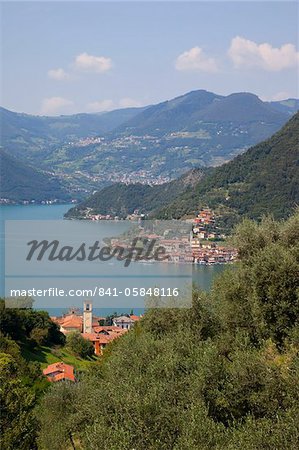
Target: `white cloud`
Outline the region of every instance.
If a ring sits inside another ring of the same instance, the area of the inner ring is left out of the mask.
[[[218,71],[217,63],[215,59],[207,56],[200,47],[194,47],[189,50],[184,52],[177,57],[175,64],[176,69],[180,71],[193,71],[214,73]]]
[[[131,98],[127,97],[123,98],[119,101],[119,107],[122,108],[139,107],[141,106],[140,102],[137,101]]]
[[[109,111],[115,108],[115,106],[113,100],[109,99],[107,99],[105,100],[92,102],[87,104],[86,109],[87,107],[87,111],[92,112],[98,112]]]
[[[73,102],[69,100],[62,97],[53,97],[49,98],[45,98],[42,102],[41,113],[43,115],[54,115],[60,113],[64,113],[69,112],[68,107],[72,106]]]
[[[299,94],[295,93],[291,93],[290,91],[281,91],[274,94],[265,96],[260,96],[260,99],[264,101],[278,101],[287,100],[291,98],[297,98]]]
[[[63,69],[61,68],[57,68],[59,69],[53,69],[48,71],[48,77],[55,80],[62,81],[70,79],[70,75]]]
[[[109,58],[101,56],[96,56],[90,55],[85,52],[81,54],[76,56],[75,61],[75,69],[87,72],[103,73],[109,71],[112,67],[112,60]]]
[[[271,100],[276,101],[286,100],[287,99],[292,98],[292,97],[292,95],[288,92],[286,91],[282,91],[275,94],[271,97]],[[293,96],[294,97],[296,97],[296,95]]]
[[[141,106],[141,103],[134,99],[127,97],[121,99],[117,102],[115,102],[111,99],[107,99],[98,101],[91,102],[86,105],[86,111],[89,112],[100,112],[109,111],[121,108],[124,108],[137,107]]]
[[[258,44],[253,41],[237,36],[232,39],[228,54],[232,60],[236,68],[247,67],[259,67],[265,70],[272,71],[278,71],[295,67],[298,65],[299,59],[299,54],[293,44],[288,43],[283,45],[279,48],[272,47],[269,43]]]

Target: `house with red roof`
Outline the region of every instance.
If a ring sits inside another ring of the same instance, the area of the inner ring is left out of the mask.
[[[83,315],[79,314],[77,309],[73,308],[66,314],[60,317],[52,317],[52,320],[59,325],[60,331],[66,335],[67,334],[73,332],[80,332],[78,333],[87,332],[91,332],[93,327],[99,326],[100,321],[104,321],[105,319],[101,317],[97,317],[92,314],[92,302],[84,302],[84,308]],[[88,328],[87,324],[88,320],[90,322]]]
[[[75,382],[74,368],[73,366],[66,364],[63,362],[56,362],[58,363],[51,364],[46,367],[43,371],[43,374],[47,377],[48,381],[53,382],[69,380]]]
[[[130,318],[135,321],[139,321],[141,318],[142,317],[132,314],[131,313]]]
[[[84,338],[92,342],[96,355],[101,355],[104,349],[110,342],[119,337],[128,331],[140,317],[135,315],[117,317],[113,319],[113,325],[109,326],[104,326],[98,325],[106,319],[93,316],[92,302],[88,301],[84,301],[83,315],[79,315],[77,310],[75,308],[71,309],[69,313],[61,317],[54,317],[51,319],[58,324],[62,333],[66,334],[73,332],[79,332],[82,336]]]

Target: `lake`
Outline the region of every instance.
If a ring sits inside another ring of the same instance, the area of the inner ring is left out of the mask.
[[[55,221],[63,220],[64,213],[73,205],[66,204],[62,205],[0,205],[1,220],[0,225],[0,246],[1,288],[1,296],[4,296],[4,263],[5,259],[4,240],[4,224],[6,220],[28,221],[32,220]],[[157,263],[148,265],[135,263],[136,267],[135,272],[136,276],[139,280],[136,286],[141,286],[146,277],[152,277],[151,283],[156,282],[155,277],[158,271],[157,277],[166,277],[169,275],[174,280],[179,278],[186,268],[184,265],[174,264],[161,264]],[[72,226],[83,236],[88,235],[96,229],[99,236],[106,236],[108,231],[122,229],[126,227],[126,222],[115,222],[107,224],[107,222],[76,221],[72,221]],[[209,266],[199,265],[192,266],[192,276],[193,282],[203,290],[209,290],[215,277],[226,268],[222,265]],[[54,315],[71,306],[82,307],[83,298],[73,298],[69,299],[63,298],[63,300],[58,298],[47,300],[40,298],[35,298],[35,307],[39,309],[45,309]],[[134,299],[128,296],[122,304],[117,303],[106,305],[98,303],[94,305],[97,310],[97,314],[102,315],[108,314],[116,310],[118,312],[129,312],[132,307],[136,313],[141,311],[143,306]],[[21,287],[28,289],[30,283],[25,279]],[[113,283],[113,287],[120,285],[120,281],[114,278]],[[20,280],[15,280],[16,286],[20,287]],[[79,280],[74,280],[74,287]],[[30,221],[27,226],[30,227]],[[60,279],[59,283],[63,283]]]

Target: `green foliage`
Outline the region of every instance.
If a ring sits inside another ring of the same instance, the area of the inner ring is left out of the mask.
[[[59,179],[22,162],[0,149],[0,167],[1,189],[1,197],[16,201],[29,201],[34,200],[36,201],[51,200],[57,199],[61,201],[67,201],[71,199],[70,195],[64,187]]]
[[[51,320],[47,312],[41,311],[37,311],[30,309],[23,309],[5,308],[5,301],[0,299],[0,331],[5,334],[16,340],[24,343],[30,341],[34,345],[38,344],[59,345],[63,345],[65,341],[65,337],[59,330],[59,326]]]
[[[23,350],[25,346],[34,347],[43,342],[54,343],[63,342],[64,338],[56,326],[50,319],[47,313],[34,311],[30,309],[19,309],[5,308],[5,301],[0,299],[0,350],[1,354],[0,361],[1,407],[1,435],[2,441],[1,448],[8,449],[36,449],[36,421],[33,414],[33,410],[38,400],[50,385],[42,373],[39,362],[26,361],[23,356]]]
[[[232,270],[226,273],[219,280],[214,289],[215,302],[219,304],[221,310],[219,314],[228,325],[227,328],[235,330],[239,328],[249,330],[253,340],[257,341],[270,337],[280,346],[298,324],[299,314],[299,225],[299,210],[296,214],[286,222],[278,223],[274,222],[272,218],[265,218],[259,226],[253,222],[245,220],[236,228],[234,241],[239,250],[239,255],[241,259],[238,270]]]
[[[74,441],[76,441],[76,433],[87,421],[90,414],[83,406],[86,400],[83,396],[88,393],[82,390],[81,384],[68,382],[63,382],[51,387],[45,395],[41,406],[37,407],[36,412],[36,420],[38,420],[43,431],[38,440],[39,448],[42,449],[60,450],[63,448],[74,448]]]
[[[37,344],[38,345],[42,345],[47,343],[48,331],[47,329],[39,328],[33,328],[33,329],[30,334],[30,340]]]
[[[297,449],[299,433],[299,391],[299,342],[298,333],[299,305],[298,300],[299,276],[299,218],[298,213],[286,222],[276,223],[270,218],[264,219],[260,226],[246,220],[236,229],[235,240],[240,247],[241,262],[222,274],[209,295],[194,290],[192,309],[157,309],[148,311],[135,328],[116,342],[97,365],[90,369],[76,386],[69,386],[66,402],[72,398],[62,422],[55,415],[61,401],[63,388],[54,386],[47,394],[41,405],[41,426],[39,438],[44,447],[58,449],[67,444],[71,436],[79,449],[95,450],[99,447],[111,450],[119,448],[142,450],[190,450],[218,450],[242,448],[252,450]]]
[[[7,342],[6,349],[7,353],[0,353],[0,401],[1,405],[0,426],[1,448],[9,450],[13,450],[17,448],[21,450],[35,449],[36,428],[33,413],[33,409],[35,405],[35,393],[24,382],[22,378],[24,374],[24,365],[20,360],[20,356],[13,344]],[[16,358],[8,352],[17,353]]]
[[[92,357],[94,354],[94,348],[92,343],[86,339],[83,338],[81,334],[77,332],[68,333],[66,342],[67,348],[69,348],[75,355],[86,359],[87,358]]]
[[[259,219],[265,214],[272,213],[277,218],[286,218],[293,212],[293,208],[299,203],[299,168],[298,161],[299,149],[298,145],[299,139],[299,113],[296,113],[283,128],[269,139],[253,147],[227,164],[215,169],[193,189],[182,193],[173,203],[161,209],[158,216],[162,218],[180,217],[196,211],[207,204],[214,209],[224,209],[228,211],[224,216],[222,226],[230,227],[233,223],[226,223],[228,217],[234,218],[233,222],[239,221],[242,216]]]

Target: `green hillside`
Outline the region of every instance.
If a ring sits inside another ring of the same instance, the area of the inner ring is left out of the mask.
[[[269,137],[286,123],[290,116],[288,107],[280,111],[271,104],[262,101],[255,95],[248,93],[237,93],[224,97],[201,89],[147,108],[106,134],[101,142],[88,145],[83,147],[77,144],[72,146],[65,145],[58,147],[48,154],[43,164],[50,165],[56,169],[73,173],[79,170],[97,174],[103,179],[111,174],[125,174],[130,177],[133,172],[145,171],[154,177],[161,176],[175,178],[196,167],[218,166],[230,160],[253,145]]]
[[[195,130],[199,130],[215,123],[224,125],[232,122],[236,127],[242,124],[250,125],[250,133],[254,134],[260,126],[261,121],[265,124],[270,127],[276,124],[283,124],[286,118],[287,110],[279,111],[270,104],[262,101],[256,95],[248,93],[235,93],[225,97],[209,92],[202,90],[198,90],[148,108],[120,126],[114,133],[120,133],[149,134],[160,135],[166,132]],[[255,123],[255,127],[251,126]]]
[[[269,139],[251,148],[244,154],[236,157],[233,161],[213,170],[206,178],[193,189],[180,195],[175,201],[159,211],[159,218],[180,217],[194,212],[207,203],[210,207],[217,208],[222,207],[227,213],[239,217],[243,215],[258,219],[265,213],[273,213],[275,217],[280,218],[288,216],[299,202],[299,113],[297,113],[283,128]]]
[[[9,155],[1,149],[0,152],[0,197],[6,199],[17,202],[34,200],[38,202],[45,200],[54,200],[65,201],[70,200],[71,197],[62,184],[56,177],[45,172],[39,171]]]
[[[202,111],[216,100],[220,100],[222,96],[203,90],[196,90],[170,100],[162,102],[156,105],[151,106],[117,128],[113,133],[122,133],[151,134],[158,135],[172,131],[181,130],[189,124],[198,120]]]

